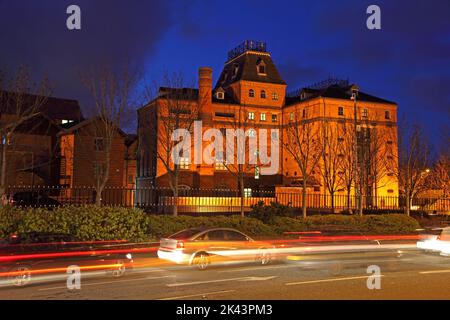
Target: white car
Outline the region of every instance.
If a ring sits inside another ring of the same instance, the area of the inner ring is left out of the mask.
[[[417,242],[417,248],[422,249],[429,252],[434,252],[439,253],[443,256],[450,256],[450,227],[445,227],[447,228],[443,228],[441,234],[438,236],[433,236],[427,239]]]

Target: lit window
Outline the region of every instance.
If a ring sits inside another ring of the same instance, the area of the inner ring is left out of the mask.
[[[251,197],[252,197],[252,189],[250,188],[245,188],[244,191],[244,197],[248,198]]]
[[[277,122],[278,120],[278,118],[276,114],[272,114],[272,122]]]
[[[385,111],[385,119],[390,119],[390,112],[389,111]]]
[[[179,160],[179,168],[183,170],[188,170],[190,167],[190,162],[188,157],[180,157]]]
[[[260,96],[262,99],[266,99],[266,93],[263,89],[260,94]]]
[[[363,109],[362,116],[362,117],[367,118],[368,116],[368,109]]]
[[[258,166],[256,166],[255,169],[254,176],[257,181],[260,177],[260,170]]]
[[[343,116],[344,114],[344,109],[341,105],[339,108],[338,106],[338,114],[339,116]]]
[[[261,113],[260,116],[260,120],[262,121],[266,121],[266,113]]]
[[[278,93],[277,92],[273,92],[272,95],[272,100],[278,100],[279,98]]]
[[[249,91],[249,97],[254,97],[254,91],[255,90],[251,89]]]
[[[294,120],[294,114],[292,111],[289,116],[289,120],[292,121]]]
[[[215,165],[215,170],[220,171],[222,171],[227,170],[225,161],[217,159],[216,158]]]
[[[254,120],[255,115],[254,112],[249,112],[248,116],[249,120]]]

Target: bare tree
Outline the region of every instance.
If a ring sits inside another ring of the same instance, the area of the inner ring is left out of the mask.
[[[146,92],[147,97],[152,97],[152,92],[158,91],[158,96],[152,102],[157,122],[148,124],[153,128],[156,135],[156,145],[154,148],[157,160],[162,164],[166,171],[168,177],[169,185],[173,193],[173,215],[178,216],[179,179],[181,170],[189,169],[191,165],[190,160],[190,151],[185,148],[177,149],[177,145],[181,142],[189,141],[194,128],[194,122],[199,119],[199,105],[196,90],[184,87],[184,80],[181,74],[176,74],[170,75],[166,74],[164,77],[164,87],[154,86],[157,90],[147,87]],[[175,137],[174,135],[175,131],[180,134]],[[178,162],[173,160],[178,158]]]
[[[356,159],[354,155],[355,138],[354,127],[353,123],[347,122],[343,122],[338,124],[338,152],[343,155],[342,161],[339,162],[340,169],[339,172],[341,179],[340,181],[345,190],[346,194],[346,207],[350,212],[351,202],[351,191],[354,186],[355,172],[355,163]]]
[[[8,152],[10,143],[19,127],[40,114],[40,110],[50,94],[50,89],[47,77],[37,83],[32,83],[28,69],[22,66],[18,70],[16,74],[12,79],[8,79],[2,74],[0,74],[0,126],[1,150],[0,189],[1,205],[6,203],[6,196],[8,164]]]
[[[442,197],[450,197],[450,157],[445,154],[441,154],[437,161],[435,163],[432,169],[430,177],[431,183],[430,187],[437,189],[442,191]]]
[[[392,173],[396,174],[399,182],[399,186],[403,192],[405,197],[405,213],[410,216],[410,211],[414,198],[425,186],[426,177],[430,171],[428,170],[430,152],[428,140],[424,135],[421,128],[417,125],[408,126],[405,122],[403,125],[399,126],[398,143],[398,152],[397,161],[391,161],[390,164],[396,166],[390,169]]]
[[[313,172],[321,158],[323,146],[320,140],[320,126],[313,122],[311,122],[304,118],[300,118],[298,110],[295,110],[294,115],[294,119],[286,125],[286,138],[283,142],[284,147],[293,158],[299,168],[302,180],[302,213],[305,218],[307,214],[306,207],[306,201],[308,181],[313,177]]]
[[[102,159],[101,163],[95,163],[94,174],[95,201],[96,205],[101,205],[103,191],[108,181],[110,175],[111,157],[112,148],[114,140],[124,123],[128,118],[131,111],[134,111],[135,102],[133,96],[133,89],[137,82],[137,76],[133,73],[131,73],[128,67],[120,71],[113,71],[113,68],[104,67],[98,72],[83,77],[83,81],[92,96],[94,106],[92,112],[93,121],[90,127],[90,134],[95,137],[94,143],[99,151],[102,151]]]
[[[257,151],[250,149],[246,138],[249,137],[249,139],[256,138],[257,132],[251,125],[251,119],[249,119],[249,114],[246,106],[244,102],[232,110],[230,110],[230,114],[233,114],[233,118],[230,122],[230,129],[233,129],[236,134],[236,138],[227,135],[225,143],[226,149],[233,150],[233,163],[228,163],[222,154],[221,157],[218,161],[222,161],[227,170],[237,179],[237,185],[239,190],[240,202],[240,212],[241,216],[245,215],[244,209],[245,189],[245,177],[248,173],[258,169],[257,164],[250,163],[249,159],[251,155],[248,153]]]
[[[341,176],[340,172],[342,168],[342,162],[344,162],[344,154],[340,151],[339,131],[338,127],[329,123],[328,121],[324,121],[322,125],[320,138],[322,142],[321,155],[318,165],[320,174],[325,187],[331,198],[331,203],[332,213],[335,213],[335,194],[342,184],[343,177]]]

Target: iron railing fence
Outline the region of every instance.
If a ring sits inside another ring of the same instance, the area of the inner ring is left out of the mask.
[[[241,200],[240,191],[223,189],[185,189],[179,190],[178,198],[174,197],[173,191],[169,188],[133,188],[107,187],[102,191],[101,204],[107,206],[139,207],[149,212],[165,214],[172,212],[174,205],[178,204],[178,213],[205,213],[234,214],[241,212]],[[17,205],[21,204],[25,206],[44,206],[48,203],[54,203],[64,205],[80,205],[95,204],[96,192],[95,187],[74,187],[70,188],[57,186],[9,186],[8,191],[9,199]],[[332,212],[341,213],[357,209],[357,198],[352,195],[338,194],[333,196],[315,193],[306,195],[305,201],[308,212],[328,213]],[[303,197],[302,192],[277,192],[273,190],[252,190],[245,193],[242,203],[245,212],[250,211],[252,206],[261,201],[268,205],[273,201],[294,208],[294,212],[301,212]],[[406,202],[404,197],[390,196],[367,197],[362,197],[362,204],[365,212],[402,212],[405,208]],[[450,213],[450,198],[414,198],[411,210],[441,213]]]

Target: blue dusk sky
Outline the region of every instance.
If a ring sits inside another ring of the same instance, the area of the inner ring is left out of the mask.
[[[450,0],[375,0],[255,1],[251,0],[229,1],[200,0],[194,1],[92,0],[0,0],[0,69],[11,72],[20,64],[28,64],[36,80],[46,73],[52,82],[54,95],[79,100],[85,110],[90,104],[88,94],[79,80],[79,74],[104,62],[118,66],[129,60],[143,72],[147,81],[160,82],[164,73],[181,72],[187,84],[196,85],[198,68],[202,66],[212,66],[215,83],[227,56],[227,52],[245,39],[264,40],[289,90],[317,82],[331,76],[347,79],[358,84],[363,91],[398,103],[400,117],[406,117],[413,122],[421,122],[429,137],[436,142],[449,131],[450,99]],[[66,7],[76,3],[82,10],[82,30],[70,32],[66,27]],[[366,26],[366,8],[374,3],[381,8],[381,30],[368,30]]]

